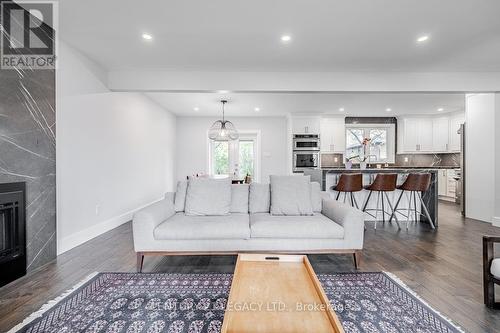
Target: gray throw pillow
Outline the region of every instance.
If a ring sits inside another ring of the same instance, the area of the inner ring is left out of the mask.
[[[318,213],[316,212],[321,212],[322,208],[322,202],[321,187],[319,183],[317,182],[312,182],[310,183],[311,191],[311,201],[313,212]]]
[[[313,211],[311,201],[311,195],[310,176],[280,176],[270,175],[271,185],[271,215],[287,215],[291,216],[304,215],[313,215]]]
[[[232,184],[231,187],[231,204],[230,213],[244,213],[248,214],[249,208],[249,184]]]
[[[186,193],[185,215],[225,215],[229,214],[231,205],[231,181],[229,178],[221,179],[197,178],[193,178],[188,180],[187,195]]]
[[[178,181],[175,195],[174,202],[175,211],[178,212],[183,212],[185,209],[185,205],[187,186],[187,182],[186,180],[184,181]]]
[[[249,211],[251,214],[256,213],[269,213],[270,209],[270,185],[266,183],[250,183],[249,207]]]

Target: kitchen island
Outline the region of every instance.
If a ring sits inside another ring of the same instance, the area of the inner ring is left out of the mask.
[[[398,179],[397,184],[399,185],[403,183],[409,173],[431,173],[431,184],[428,190],[422,194],[422,198],[436,227],[438,226],[438,177],[437,173],[440,168],[427,168],[419,167],[415,168],[409,167],[397,167],[393,168],[371,168],[363,169],[355,168],[351,169],[339,168],[326,168],[305,170],[303,175],[311,175],[311,181],[315,181],[320,183],[322,190],[327,191],[334,199],[338,194],[331,189],[337,184],[342,173],[361,173],[363,176],[363,186],[371,184],[378,173],[394,173],[398,174]],[[396,216],[401,223],[402,228],[407,223],[415,221],[415,214],[411,214],[407,217],[407,210],[410,202],[409,197],[403,195],[398,208]],[[365,201],[369,191],[364,190],[354,194],[357,201],[361,207]],[[377,195],[372,195],[367,205],[367,210],[372,210],[376,208],[377,200]],[[391,200],[394,205],[401,192],[398,190],[388,193],[390,202]],[[422,215],[417,213],[417,222],[429,223],[428,219]],[[422,209],[421,205],[417,205],[417,211],[420,213]],[[338,200],[345,200],[343,193]],[[385,215],[385,220],[389,221],[389,215]],[[370,220],[370,215],[367,214],[367,220]],[[381,213],[377,219],[381,221]],[[374,216],[372,220],[376,220]]]

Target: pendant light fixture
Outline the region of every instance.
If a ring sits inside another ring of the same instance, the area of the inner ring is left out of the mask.
[[[222,120],[216,120],[210,128],[208,133],[209,139],[216,141],[227,141],[236,140],[240,137],[233,123],[229,121],[225,120],[225,105],[227,102],[227,100],[221,100],[222,106]]]

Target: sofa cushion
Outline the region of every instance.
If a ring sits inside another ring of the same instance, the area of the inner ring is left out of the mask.
[[[221,179],[201,178],[191,178],[188,182],[186,197],[185,211],[186,215],[225,215],[229,214],[231,205],[231,180],[228,178]]]
[[[282,176],[270,175],[271,185],[271,215],[285,215],[289,216],[306,215],[313,215],[313,211],[311,201],[311,193],[310,176]]]
[[[491,274],[497,278],[498,279],[500,279],[500,258],[495,258],[497,259],[493,259],[492,262],[490,269]]]
[[[231,187],[231,202],[230,213],[248,213],[249,199],[249,184],[232,184]]]
[[[251,183],[250,187],[249,204],[249,213],[269,213],[270,209],[270,185],[265,183]]]
[[[321,187],[319,183],[317,182],[312,182],[310,183],[311,189],[311,200],[312,208],[314,213],[317,213],[321,212],[322,208],[322,202]]]
[[[329,219],[325,216],[321,214],[317,214],[310,216],[275,216],[268,213],[250,214],[250,220],[251,238],[297,238],[318,239],[322,238],[337,239],[344,239],[344,231],[343,227]]]
[[[178,181],[174,199],[175,212],[182,212],[185,210],[185,206],[186,194],[188,182],[186,181]]]
[[[221,216],[197,216],[187,215],[183,213],[177,213],[171,217],[154,229],[154,237],[158,240],[181,240],[196,239],[200,240],[207,239],[247,239],[250,237],[249,220],[249,214],[232,214]]]

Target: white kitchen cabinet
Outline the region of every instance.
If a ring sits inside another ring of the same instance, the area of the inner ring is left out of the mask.
[[[450,153],[460,152],[460,136],[457,132],[460,127],[464,122],[464,113],[441,116],[419,117],[404,117],[398,119],[398,154],[407,153],[411,154],[428,153]]]
[[[426,118],[404,118],[399,129],[403,133],[399,137],[403,142],[398,144],[401,149],[397,150],[401,153],[418,153],[431,152],[433,149],[433,126],[432,119]]]
[[[453,199],[455,198],[456,188],[456,180],[454,179],[455,175],[455,170],[451,169],[449,170],[447,170],[447,192],[446,196]]]
[[[449,118],[447,117],[432,118],[432,149],[431,147],[432,152],[447,152],[449,147]]]
[[[455,169],[443,169],[438,171],[438,194],[439,198],[448,201],[455,202],[456,182],[454,178],[455,174]]]
[[[448,181],[447,172],[446,168],[438,171],[438,195],[441,196],[446,196],[447,194],[447,185]]]
[[[418,124],[416,120],[412,119],[405,118],[401,123],[399,130],[402,134],[398,137],[402,140],[402,144],[400,141],[399,145],[401,148],[401,152],[418,152]]]
[[[419,147],[418,152],[431,152],[434,150],[433,145],[433,119],[427,118],[418,119],[418,141]]]
[[[320,134],[320,117],[305,117],[297,116],[292,118],[292,128],[293,134]]]
[[[323,117],[320,122],[320,132],[321,152],[330,153],[345,153],[345,121],[344,117]]]
[[[462,114],[458,114],[451,117],[450,116],[449,125],[449,149],[447,149],[451,152],[460,152],[460,141],[461,137],[457,130],[459,130],[461,125],[465,122],[464,115]]]

